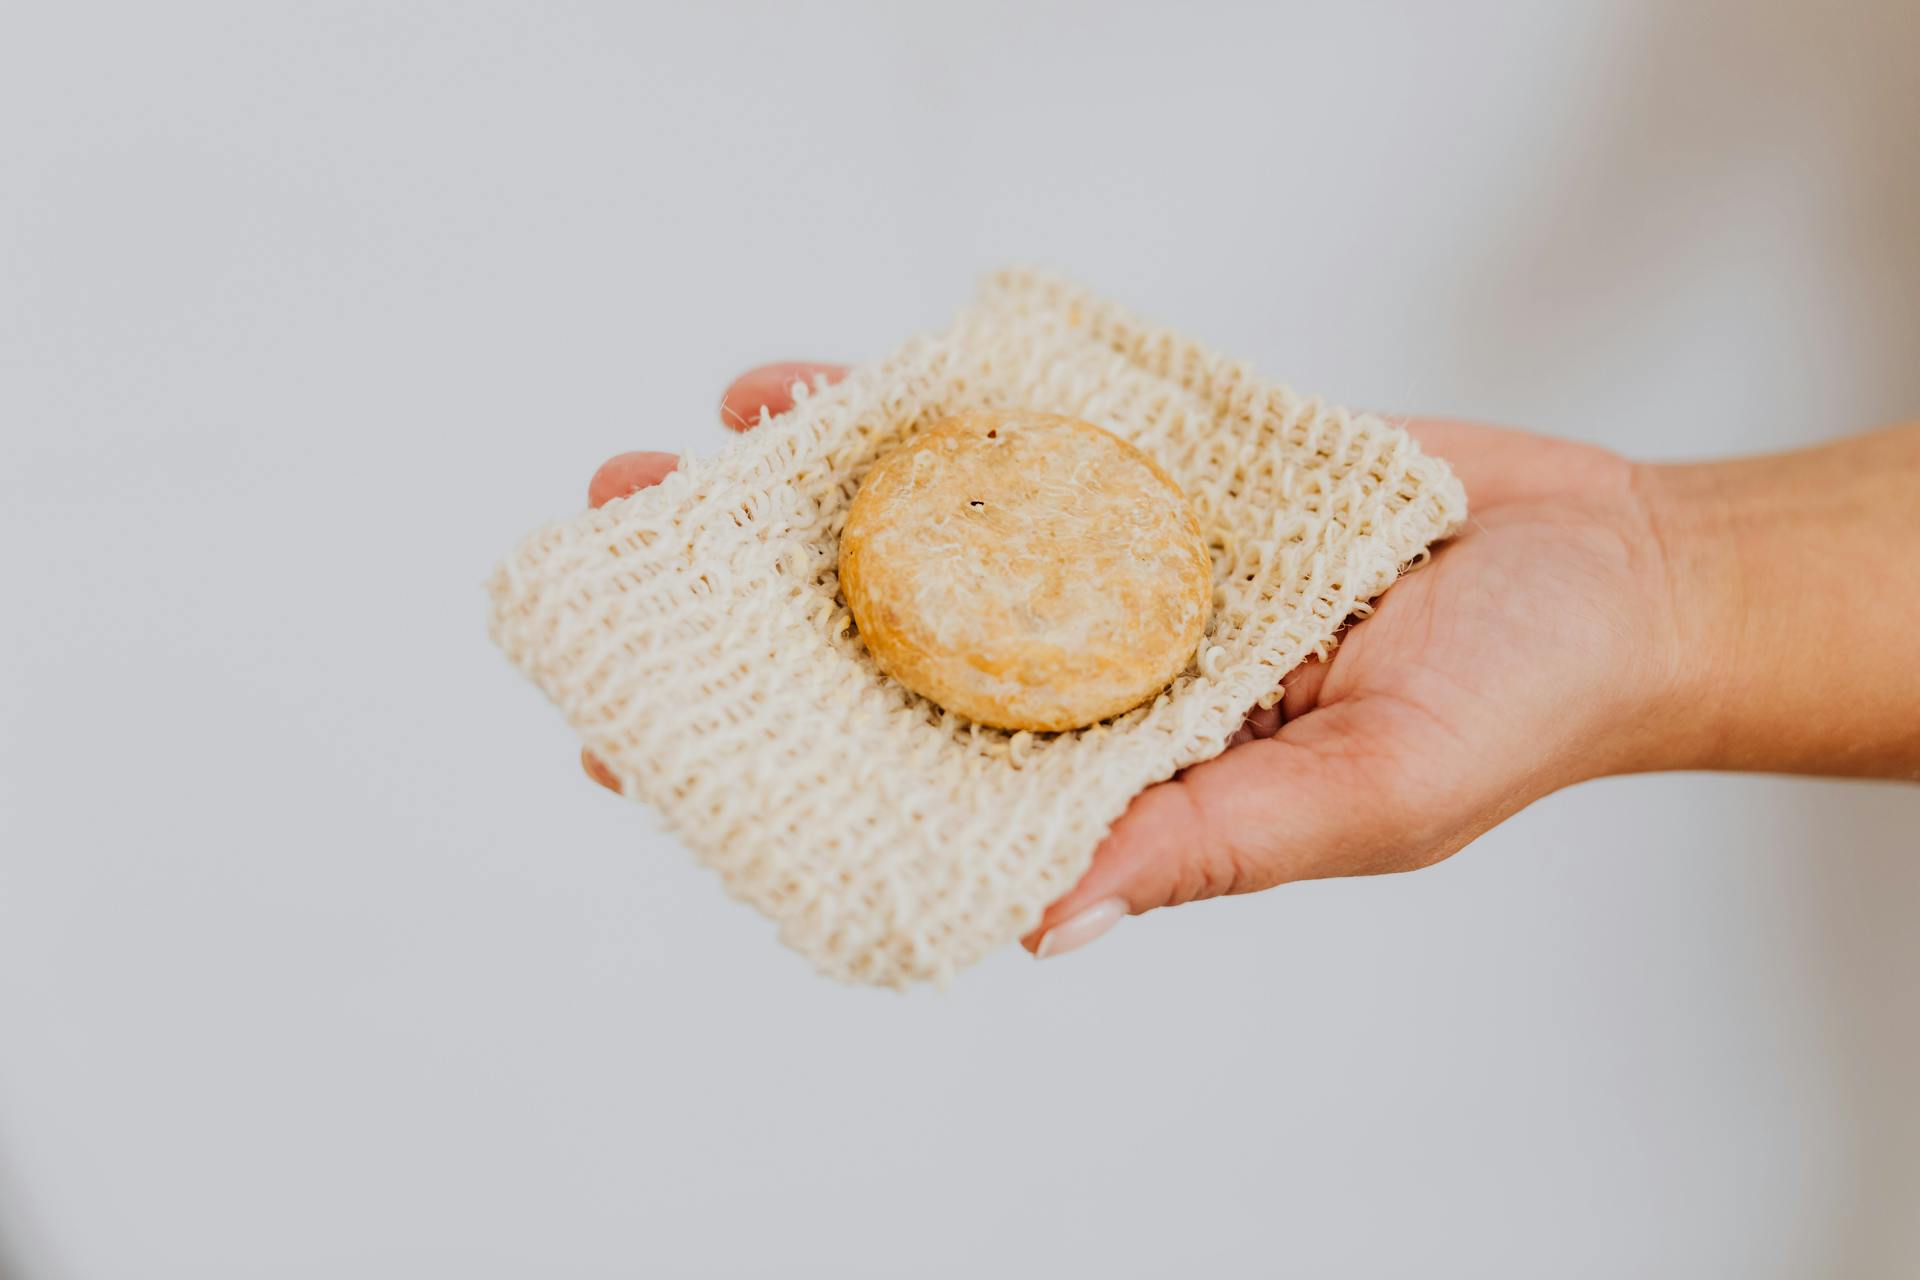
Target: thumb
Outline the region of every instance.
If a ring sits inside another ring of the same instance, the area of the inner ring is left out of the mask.
[[[1091,942],[1124,916],[1204,898],[1255,891],[1294,880],[1413,869],[1447,854],[1433,810],[1448,788],[1423,783],[1412,761],[1436,758],[1417,745],[1424,734],[1396,704],[1356,698],[1316,709],[1286,724],[1271,738],[1240,741],[1219,756],[1142,792],[1112,828],[1079,884],[1051,906],[1022,944],[1042,959]]]

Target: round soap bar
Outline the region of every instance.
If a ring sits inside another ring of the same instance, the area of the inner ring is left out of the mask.
[[[1032,412],[982,411],[955,416],[931,426],[874,464],[851,505],[840,546],[839,580],[863,640],[882,670],[914,692],[983,724],[1001,728],[1055,731],[1083,727],[1135,707],[1165,687],[1189,663],[1206,624],[1211,598],[1211,565],[1199,528],[1177,485],[1139,450],[1104,430],[1073,418]]]

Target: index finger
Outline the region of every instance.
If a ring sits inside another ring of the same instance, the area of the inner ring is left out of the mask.
[[[797,381],[812,383],[822,376],[830,383],[839,381],[849,371],[845,365],[805,361],[789,361],[762,365],[744,372],[730,384],[723,395],[720,412],[723,423],[734,430],[747,430],[758,423],[762,408],[770,415],[782,414],[793,407],[792,385]]]

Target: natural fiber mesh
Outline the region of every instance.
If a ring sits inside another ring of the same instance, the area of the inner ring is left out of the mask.
[[[1047,904],[1078,881],[1103,835],[1139,790],[1218,753],[1256,702],[1271,704],[1283,673],[1331,647],[1338,627],[1465,517],[1464,491],[1447,469],[1382,420],[1301,400],[1244,367],[1049,277],[1017,270],[993,277],[951,328],[805,396],[713,459],[689,460],[657,486],[534,533],[497,569],[490,582],[492,637],[546,693],[631,797],[652,805],[733,893],[778,922],[782,939],[831,976],[884,986],[949,976],[1033,927]],[[984,729],[922,700],[880,673],[864,650],[836,586],[837,538],[861,477],[876,457],[934,420],[978,407],[1067,413],[1115,431],[1158,461],[1185,490],[1213,551],[1214,614],[1191,667],[1150,704],[1087,730],[1045,735]]]

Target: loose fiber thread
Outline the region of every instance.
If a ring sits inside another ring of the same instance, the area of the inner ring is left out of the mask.
[[[1308,655],[1327,653],[1341,626],[1466,517],[1465,495],[1451,473],[1390,424],[1299,397],[1235,362],[1042,273],[999,272],[943,335],[917,338],[836,385],[798,386],[795,406],[715,458],[687,461],[656,487],[535,532],[495,570],[489,584],[493,639],[545,691],[630,797],[652,805],[729,890],[778,922],[782,939],[836,978],[881,985],[939,981],[1022,934],[1083,874],[1101,837],[1139,790],[1220,752],[1249,709],[1273,699],[1280,677]],[[1210,545],[1215,567],[1214,615],[1189,670],[1149,704],[1089,730],[1040,735],[989,730],[921,700],[880,674],[863,648],[837,588],[837,540],[859,480],[879,455],[925,425],[961,410],[996,407],[1067,413],[1117,432],[1157,460],[1186,491]]]

